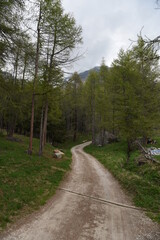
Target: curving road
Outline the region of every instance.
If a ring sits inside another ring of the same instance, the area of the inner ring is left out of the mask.
[[[98,200],[98,198],[105,199],[109,201],[131,206],[132,204],[130,200],[123,191],[118,183],[108,171],[94,158],[88,154],[84,153],[83,147],[90,143],[86,143],[77,146],[72,149],[73,159],[72,170],[67,177],[61,188],[70,190],[75,193],[79,193],[97,198],[97,200],[83,196],[77,195],[67,191],[57,190],[56,194],[46,206],[37,214],[35,214],[22,224],[11,230],[2,237],[0,235],[0,239],[5,240],[94,240],[146,240],[160,240],[160,229],[158,225],[154,223],[140,211],[102,202]]]

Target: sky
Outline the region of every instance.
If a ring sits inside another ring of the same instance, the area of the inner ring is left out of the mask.
[[[142,29],[142,35],[152,39],[160,35],[160,10],[157,9],[156,0],[62,0],[62,2],[65,12],[70,12],[74,17],[76,19],[77,25],[81,25],[83,30],[82,37],[83,35],[83,44],[77,51],[83,54],[83,58],[74,64],[70,70],[79,72],[79,73],[92,68],[101,64],[103,58],[105,58],[105,62],[107,66],[110,66],[113,60],[117,57],[118,53],[121,48],[128,49],[131,44],[131,40],[136,40],[138,35]]]

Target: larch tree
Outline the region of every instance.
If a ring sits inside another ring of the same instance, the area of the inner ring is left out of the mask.
[[[118,55],[118,59],[113,62],[113,67],[115,73],[116,71],[116,85],[117,83],[119,89],[118,94],[119,95],[117,99],[118,101],[116,102],[117,108],[116,120],[118,128],[119,135],[127,140],[128,150],[127,149],[128,156],[128,160],[129,158],[131,149],[131,145],[134,139],[135,140],[139,135],[138,130],[138,126],[140,119],[139,110],[138,112],[139,106],[138,97],[137,93],[136,95],[140,77],[139,73],[137,70],[136,62],[132,61],[132,56],[130,51],[125,52],[122,49]]]
[[[158,62],[158,58],[157,51],[155,50],[153,45],[146,47],[146,45],[142,37],[140,35],[138,38],[137,44],[133,47],[132,51],[132,55],[137,64],[137,68],[139,72],[140,77],[139,86],[137,94],[139,94],[140,101],[139,102],[139,110],[141,115],[141,119],[140,123],[141,127],[141,134],[144,138],[145,140],[152,133],[154,128],[155,128],[159,121],[159,103],[158,99],[159,91],[157,87],[157,82],[159,78]]]
[[[97,118],[97,123],[101,137],[100,136],[101,141],[101,145],[104,145],[104,139],[105,131],[108,130],[109,130],[110,120],[110,112],[109,91],[109,70],[105,63],[104,59],[103,59],[101,64],[99,73],[98,74],[98,81],[96,89],[96,111],[98,119]]]
[[[11,0],[5,1],[7,0],[1,0],[0,5],[0,64],[4,65],[3,64],[5,63],[8,56],[8,54],[16,36],[17,32],[18,30],[19,32],[20,22],[20,14],[17,13],[24,7],[24,1],[20,0]]]
[[[153,131],[158,118],[158,94],[157,79],[156,64],[155,60],[147,57],[154,55],[153,49],[148,49],[146,50],[143,43],[139,38],[138,45],[134,46],[132,50],[125,52],[122,49],[120,52],[117,59],[113,62],[112,69],[112,76],[114,76],[114,83],[116,86],[117,91],[116,92],[115,104],[116,108],[116,121],[117,131],[119,135],[127,140],[128,150],[128,159],[129,159],[131,148],[132,150],[132,144],[134,140],[140,137],[144,137],[147,138]]]
[[[48,110],[48,88],[53,87],[59,86],[61,78],[59,76],[59,68],[70,64],[78,59],[78,56],[73,57],[72,55],[73,51],[78,44],[82,43],[82,39],[81,35],[82,31],[81,27],[76,25],[75,19],[69,14],[65,14],[60,0],[48,0],[50,1],[45,1],[43,6],[45,13],[42,18],[42,25],[43,23],[42,33],[43,51],[46,55],[45,62],[45,77],[44,79],[46,88],[46,92],[44,100],[44,111],[43,124],[42,131],[43,131],[41,140],[42,142],[41,147],[42,150],[44,145],[46,141],[47,128]],[[39,155],[43,154],[41,150]]]
[[[95,144],[96,139],[96,128],[97,130],[96,121],[96,99],[97,89],[98,81],[99,77],[97,72],[92,71],[90,72],[85,84],[85,95],[86,103],[88,106],[89,111],[88,112],[88,116],[90,120],[91,124],[92,140],[92,144]]]
[[[80,127],[79,126],[82,120],[82,87],[83,89],[82,81],[80,77],[77,72],[75,72],[70,79],[66,82],[65,86],[64,103],[64,109],[65,115],[67,130],[73,132],[73,141],[76,141],[77,137],[77,133]]]
[[[42,11],[42,1],[40,0],[38,3],[39,10],[37,22],[37,30],[36,47],[35,65],[34,77],[33,82],[32,99],[31,117],[30,128],[30,136],[29,145],[28,154],[31,155],[32,153],[32,147],[33,135],[34,121],[35,97],[36,85],[38,77],[39,61],[40,55],[41,33],[41,29]]]

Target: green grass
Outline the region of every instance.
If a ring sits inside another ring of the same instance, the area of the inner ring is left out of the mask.
[[[115,143],[110,144],[104,147],[97,147],[92,145],[85,147],[85,151],[96,157],[119,181],[122,185],[129,193],[131,195],[136,206],[144,208],[148,210],[148,215],[154,220],[160,223],[160,165],[151,163],[148,163],[141,166],[138,166],[135,160],[139,155],[139,151],[133,151],[131,154],[130,160],[128,164],[126,162],[127,156],[126,154],[127,150],[126,142],[122,141],[121,142]],[[157,147],[160,146],[160,138],[157,138]]]
[[[39,143],[38,139],[33,139],[33,152],[32,156],[27,155],[28,143],[28,138],[23,136],[14,136],[20,139],[20,142],[16,142],[7,140],[5,136],[0,136],[0,230],[4,229],[9,222],[12,222],[16,219],[39,208],[40,206],[45,204],[48,199],[54,194],[56,189],[62,180],[65,174],[70,168],[71,160],[71,155],[70,148],[77,143],[81,142],[81,140],[75,143],[71,142],[66,143],[57,147],[58,148],[62,148],[65,154],[62,160],[57,160],[52,157],[54,148],[48,143],[45,147],[43,157],[38,157],[38,151]],[[55,168],[62,168],[64,171],[59,170]]]

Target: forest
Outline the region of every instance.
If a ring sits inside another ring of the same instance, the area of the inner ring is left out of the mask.
[[[76,72],[71,77],[66,78],[65,69],[79,59],[80,55],[74,52],[82,42],[82,30],[81,26],[77,26],[73,16],[64,12],[61,1],[34,1],[30,3],[27,1],[9,1],[1,1],[0,6],[0,79],[0,126],[1,130],[5,129],[9,137],[13,137],[14,133],[25,135],[30,137],[28,149],[28,154],[32,154],[32,141],[33,137],[39,138],[40,142],[39,149],[39,155],[42,155],[44,147],[47,141],[53,144],[66,141],[69,137],[76,141],[78,134],[87,134],[92,136],[92,143],[95,144],[97,134],[101,134],[101,145],[104,144],[103,138],[105,130],[117,136],[118,139],[126,139],[128,146],[128,152],[130,152],[132,144],[136,139],[142,138],[145,142],[155,134],[159,128],[160,110],[160,104],[159,63],[158,47],[152,42],[147,41],[139,34],[137,39],[127,51],[121,49],[116,59],[112,62],[111,67],[106,67],[104,58],[102,60],[99,72],[91,71],[84,82]]]
[[[160,80],[159,51],[160,35],[152,40],[145,36],[141,32],[137,34],[137,39],[131,43],[127,50],[121,49],[109,67],[106,63],[107,59],[101,57],[100,67],[93,66],[85,81],[78,72],[70,73],[73,64],[84,57],[81,49],[83,42],[83,34],[82,27],[78,25],[73,15],[65,11],[61,0],[0,0],[0,232],[11,223],[23,216],[37,210],[49,200],[56,192],[66,173],[71,172],[75,178],[73,184],[71,176],[69,186],[74,186],[72,190],[79,191],[78,202],[82,193],[89,197],[87,205],[85,203],[86,199],[82,198],[82,225],[85,223],[87,214],[99,205],[92,206],[91,195],[101,198],[109,199],[108,189],[111,188],[110,193],[117,199],[111,199],[114,203],[123,201],[119,200],[117,190],[121,192],[120,184],[114,190],[112,186],[113,180],[107,189],[108,180],[106,176],[112,174],[131,197],[136,207],[141,207],[148,216],[155,221],[160,222],[160,155],[146,160],[146,152],[139,151],[139,146],[147,151],[148,147],[160,148]],[[69,211],[77,214],[80,207],[72,210],[67,204],[75,205],[71,200],[68,200],[61,212]],[[57,148],[63,152],[62,160],[54,158],[53,152]],[[117,219],[122,220],[121,210],[120,215],[114,216],[108,220],[113,224],[111,220],[116,219],[115,229],[120,229]],[[128,214],[122,230],[126,230],[132,218]],[[83,142],[84,151],[90,153],[90,158],[82,150],[82,145],[73,151],[72,147]],[[69,225],[69,233],[72,224],[65,217],[70,214],[66,214],[63,218]],[[111,137],[112,144],[106,144],[106,135]],[[133,218],[131,227],[139,222]],[[93,217],[99,212],[102,213],[102,205],[99,204],[100,208]],[[89,140],[92,140],[92,144],[87,146]],[[101,162],[103,171],[99,172]],[[65,198],[59,197],[58,203]],[[96,221],[89,219],[89,224]],[[154,144],[147,145],[148,140]],[[74,201],[76,196],[69,198]],[[91,190],[84,192],[90,186]],[[146,222],[138,218],[141,223]],[[111,210],[110,216],[115,211]],[[106,222],[102,218],[100,222]],[[55,225],[51,222],[51,228]],[[48,226],[45,230],[48,234]],[[101,181],[104,175],[105,180]],[[92,154],[97,160],[93,159]]]

